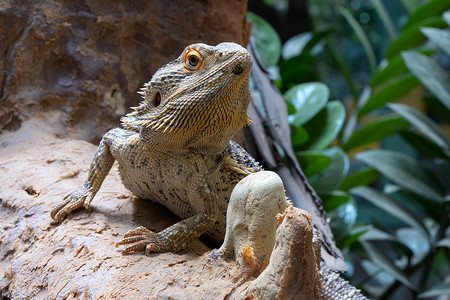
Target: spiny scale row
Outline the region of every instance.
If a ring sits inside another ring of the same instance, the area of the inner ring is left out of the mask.
[[[346,281],[340,277],[338,273],[334,272],[327,267],[322,262],[321,266],[322,284],[322,299],[329,300],[327,299],[340,300],[351,300],[349,299],[361,300],[368,299],[360,293],[360,291],[351,285]]]

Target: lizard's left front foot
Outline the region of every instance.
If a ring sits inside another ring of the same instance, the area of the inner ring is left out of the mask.
[[[83,206],[88,210],[90,210],[90,203],[94,197],[95,193],[89,183],[85,183],[85,184],[79,187],[63,198],[63,202],[58,205],[51,211],[51,218],[57,222],[60,222],[66,217],[73,211]]]
[[[123,239],[116,244],[116,247],[123,245],[128,245],[122,252],[122,254],[127,254],[134,251],[139,251],[145,249],[145,253],[146,255],[152,252],[167,252],[172,250],[170,246],[170,242],[164,236],[159,233],[152,232],[152,231],[144,227],[140,226],[134,230],[131,230],[126,233]]]

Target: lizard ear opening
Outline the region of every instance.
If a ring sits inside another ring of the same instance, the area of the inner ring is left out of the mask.
[[[153,99],[153,104],[156,108],[157,107],[160,105],[161,101],[161,96],[159,91],[158,90],[155,94],[154,98]]]

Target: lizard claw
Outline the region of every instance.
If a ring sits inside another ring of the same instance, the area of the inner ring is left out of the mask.
[[[122,252],[122,254],[127,254],[131,252],[138,251],[145,249],[145,254],[147,255],[153,252],[166,252],[169,245],[168,241],[165,237],[158,233],[153,232],[145,227],[141,226],[133,230],[128,231],[125,235],[123,239],[116,244],[116,247],[123,245],[128,245]]]
[[[85,185],[83,185],[64,197],[63,202],[56,206],[51,212],[51,216],[54,221],[61,222],[68,215],[74,210],[84,206],[86,210],[90,210],[90,203],[94,195],[91,191],[89,187]]]

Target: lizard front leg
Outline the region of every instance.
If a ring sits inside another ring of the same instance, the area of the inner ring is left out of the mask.
[[[106,138],[103,138],[100,143],[99,147],[90,166],[88,177],[82,186],[79,187],[64,198],[62,203],[61,203],[54,208],[51,213],[51,217],[56,221],[60,222],[74,210],[79,208],[82,206],[89,210],[90,208],[90,203],[100,187],[105,178],[109,172],[114,162],[114,158],[110,151]]]
[[[117,243],[116,247],[123,245],[129,245],[123,250],[122,254],[127,254],[134,251],[139,251],[145,249],[145,253],[148,254],[152,252],[177,252],[186,248],[190,242],[199,237],[213,224],[211,217],[206,214],[200,214],[181,221],[173,225],[158,233],[156,233],[142,226],[127,232],[122,240]]]
[[[204,211],[198,214],[175,224],[158,233],[156,233],[142,226],[127,232],[122,240],[117,243],[116,247],[123,245],[128,245],[121,253],[126,254],[135,251],[145,250],[146,255],[152,252],[177,252],[184,249],[194,240],[200,236],[212,227],[217,218],[218,213],[218,208],[216,194],[211,185],[205,185],[197,189],[201,198],[203,203]]]

